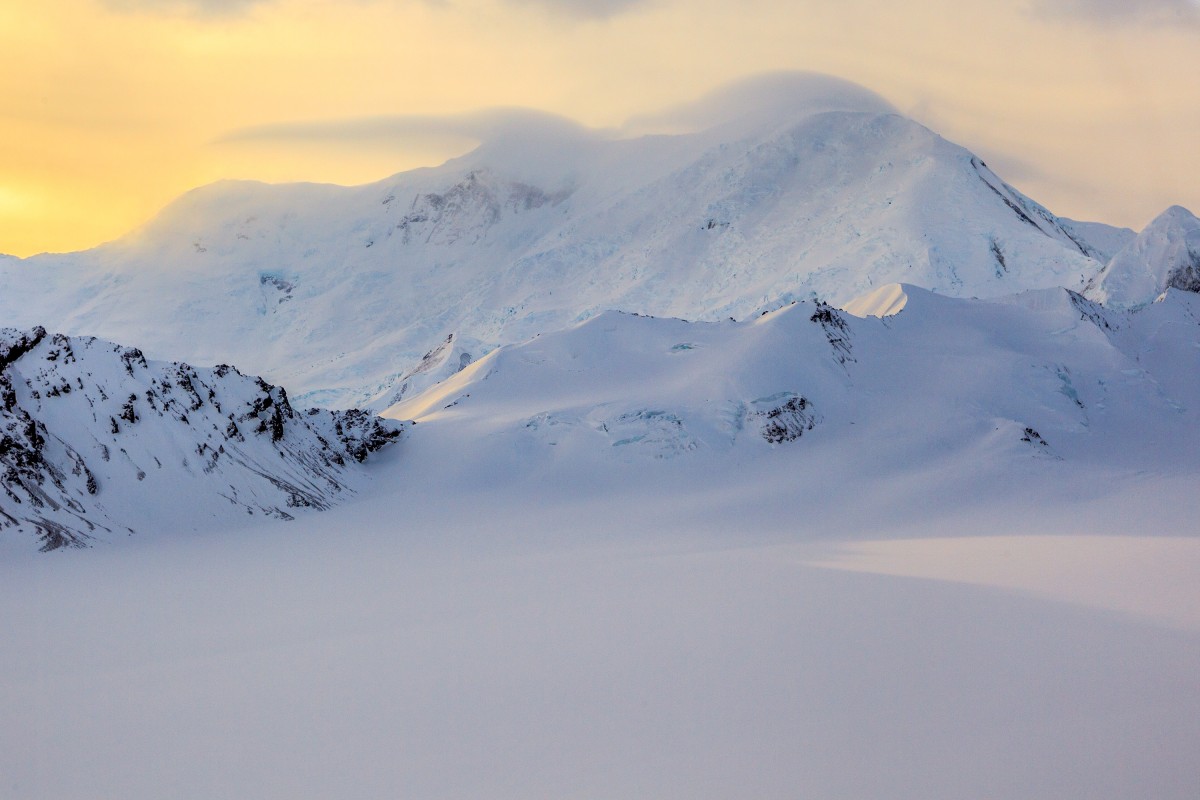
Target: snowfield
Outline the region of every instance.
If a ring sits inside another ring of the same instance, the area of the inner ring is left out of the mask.
[[[906,285],[885,293],[906,298],[902,312],[886,319],[849,317],[827,306],[799,303],[744,323],[695,323],[611,313],[494,353],[389,413],[417,418],[404,440],[367,461],[372,477],[353,501],[294,521],[197,534],[164,528],[111,546],[41,555],[9,546],[0,567],[0,593],[9,612],[0,698],[9,722],[0,729],[0,775],[8,797],[592,797],[1055,798],[1194,798],[1200,786],[1193,759],[1200,732],[1196,425],[1196,373],[1176,370],[1178,353],[1138,345],[1145,330],[1197,349],[1196,298],[1176,294],[1137,312],[1108,312],[1060,289],[989,302],[948,299]]]
[[[797,302],[744,322],[699,323],[608,312],[568,330],[497,350],[426,392],[385,411],[384,416],[418,423],[413,439],[429,439],[451,453],[469,448],[486,469],[498,461],[515,461],[503,472],[580,469],[580,478],[608,461],[627,463],[646,458],[729,463],[763,458],[772,445],[798,448],[816,461],[835,450],[855,454],[866,475],[914,471],[969,457],[971,480],[984,471],[1074,470],[1084,465],[1159,471],[1196,471],[1200,373],[1179,369],[1200,343],[1200,297],[1173,291],[1162,301],[1137,312],[1108,311],[1063,288],[1037,291],[991,301],[950,299],[910,286],[892,286],[875,294],[904,309],[891,317],[860,319],[821,303]],[[1169,350],[1162,339],[1179,342]]]
[[[220,184],[189,193],[142,230],[90,252],[0,262],[0,729],[0,798],[19,800],[209,798],[821,798],[825,800],[1196,800],[1200,789],[1200,298],[1197,219],[1176,206],[1140,233],[1060,218],[1008,186],[977,158],[904,117],[867,90],[827,79],[775,76],[618,138],[552,120],[504,128],[469,156],[363,187]]]
[[[814,464],[782,445],[744,469],[672,475],[662,460],[645,459],[599,475],[595,491],[542,475],[512,481],[496,492],[425,475],[418,453],[393,453],[372,490],[349,504],[292,522],[215,534],[138,538],[116,548],[6,555],[0,573],[5,609],[0,772],[7,797],[476,797],[923,798],[1192,798],[1200,788],[1193,757],[1200,730],[1200,630],[1196,618],[1195,476],[1138,476],[1097,470],[1047,487],[1045,472],[1009,477],[998,486],[949,486],[926,475],[855,480],[854,456]],[[984,502],[963,496],[983,488]]]

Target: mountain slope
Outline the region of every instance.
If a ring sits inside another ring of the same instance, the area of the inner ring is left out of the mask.
[[[147,361],[139,350],[88,338],[72,338],[36,328],[30,331],[0,330],[0,528],[36,534],[45,550],[159,528],[180,529],[235,525],[249,517],[291,518],[298,509],[331,507],[363,480],[358,463],[400,434],[400,427],[361,412],[294,411],[284,390],[225,366],[201,370],[184,364]]]
[[[881,475],[920,475],[944,469],[947,482],[972,486],[966,494],[988,495],[988,476],[1021,474],[1038,463],[1060,477],[1102,470],[1194,473],[1200,466],[1198,371],[1171,362],[1200,344],[1199,302],[1190,295],[1178,295],[1135,314],[1108,311],[1067,290],[1044,290],[988,301],[951,299],[905,285],[902,311],[885,319],[856,319],[825,305],[799,302],[746,322],[696,323],[607,312],[573,328],[495,351],[437,386],[384,412],[385,416],[419,421],[414,440],[436,453],[472,452],[471,462],[430,465],[449,484],[467,480],[454,469],[571,485],[571,477],[588,484],[618,465],[667,459],[680,462],[675,471],[721,474],[760,462],[772,447],[796,448],[833,475],[872,487]]]
[[[746,317],[790,299],[848,300],[886,282],[904,282],[951,295],[984,297],[1053,286],[1080,287],[1099,270],[1101,251],[1043,208],[1006,185],[975,156],[889,109],[860,88],[839,103],[791,106],[754,95],[741,119],[688,133],[616,140],[568,127],[532,132],[512,131],[439,168],[418,170],[362,187],[221,183],[186,194],[141,231],[93,251],[0,265],[8,291],[0,300],[0,319],[142,343],[152,355],[206,362],[231,361],[288,386],[311,403],[383,407],[500,345],[571,324],[608,309],[705,320]],[[456,352],[444,365],[411,376],[424,357],[453,335]]]

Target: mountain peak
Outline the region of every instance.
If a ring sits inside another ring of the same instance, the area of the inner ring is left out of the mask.
[[[968,151],[898,113],[881,98],[851,83],[823,76],[783,74],[749,80],[660,120],[659,133],[673,122],[694,132],[622,138],[578,130],[554,118],[497,117],[488,145],[436,168],[411,171],[365,186],[221,184],[188,196],[118,248],[57,258],[54,270],[0,262],[0,315],[9,324],[34,324],[146,344],[149,357],[232,362],[289,386],[300,400],[343,407],[387,404],[497,347],[576,322],[608,309],[702,320],[743,319],[794,301],[818,297],[836,305],[889,283],[902,282],[954,296],[994,297],[1027,288],[1079,287],[1102,267],[1102,257],[1047,210],[1011,187]],[[454,333],[453,351],[435,365],[425,359]]]
[[[1200,220],[1185,207],[1174,205],[1165,210],[1113,257],[1085,292],[1089,298],[1113,307],[1126,308],[1141,306],[1153,301],[1169,288],[1200,293]]]

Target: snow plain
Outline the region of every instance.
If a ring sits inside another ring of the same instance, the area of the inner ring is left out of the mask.
[[[0,763],[4,795],[13,798],[643,797],[1008,798],[1192,798],[1200,787],[1193,760],[1200,730],[1200,632],[1194,614],[1198,540],[1157,536],[1195,521],[1194,476],[1179,480],[1111,476],[1098,498],[1046,490],[1042,474],[1011,482],[1009,497],[949,502],[937,485],[896,476],[865,495],[852,479],[853,457],[817,470],[793,450],[778,449],[764,468],[685,479],[663,475],[661,460],[639,461],[624,488],[582,500],[575,482],[531,477],[492,493],[467,484],[449,491],[402,448],[381,469],[372,495],[295,523],[190,537],[151,537],[115,549],[8,556],[0,565],[0,591],[6,610]],[[1142,605],[1157,593],[1172,614]]]

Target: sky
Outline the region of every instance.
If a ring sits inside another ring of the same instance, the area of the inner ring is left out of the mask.
[[[930,0],[912,4],[852,0],[377,0],[0,0],[0,252],[18,255],[88,248],[137,227],[178,194],[222,178],[363,183],[462,153],[472,146],[469,129],[441,121],[471,119],[487,109],[516,107],[561,115],[590,127],[621,130],[629,120],[653,117],[739,79],[780,70],[816,71],[852,80],[882,95],[901,111],[979,154],[1008,181],[1060,215],[1139,228],[1172,203],[1200,210],[1200,0]],[[392,119],[425,120],[399,136]],[[323,131],[313,138],[286,135],[298,125]]]

